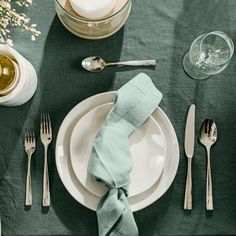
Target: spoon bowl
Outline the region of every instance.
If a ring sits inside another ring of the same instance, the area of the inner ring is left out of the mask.
[[[204,120],[201,126],[200,131],[200,141],[203,145],[207,147],[211,147],[217,140],[217,128],[215,122],[211,119],[208,119]]]
[[[100,57],[94,56],[89,57],[85,58],[82,62],[82,67],[87,70],[91,72],[99,72],[103,70],[106,65],[106,62]]]
[[[210,151],[211,147],[217,140],[217,129],[216,125],[213,120],[209,119],[207,119],[203,121],[203,122],[200,129],[200,141],[205,147],[207,151],[207,171],[206,190],[206,209],[209,210],[213,210],[213,200],[212,181],[211,168],[210,155]]]

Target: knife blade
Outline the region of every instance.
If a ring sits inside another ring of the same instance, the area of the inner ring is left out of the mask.
[[[192,160],[194,152],[195,131],[195,104],[192,104],[189,108],[189,109],[186,122],[185,133],[185,138],[184,145],[185,153],[187,157],[188,161],[188,167],[187,174],[185,191],[184,208],[186,210],[192,210]]]
[[[194,149],[195,131],[195,104],[192,104],[189,109],[186,122],[185,133],[185,139],[184,144],[186,156],[189,158],[191,158],[193,157]]]

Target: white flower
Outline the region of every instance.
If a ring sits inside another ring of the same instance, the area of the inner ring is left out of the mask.
[[[12,47],[13,45],[13,41],[12,40],[8,38],[6,41],[6,44]]]
[[[6,28],[7,27],[9,23],[9,19],[7,18],[2,17],[0,20],[0,25],[4,28]]]
[[[6,1],[2,0],[0,2],[3,7],[6,8],[11,9],[11,6],[10,1]]]
[[[5,43],[12,47],[13,43],[12,39],[10,39],[10,31],[8,28],[12,26],[13,27],[17,27],[22,29],[23,32],[25,30],[31,33],[31,38],[33,42],[36,38],[38,36],[42,33],[41,32],[36,30],[37,25],[35,24],[30,24],[30,19],[23,13],[19,13],[15,10],[13,6],[15,2],[19,7],[24,6],[28,7],[28,6],[32,5],[32,0],[17,0],[13,2],[10,1],[12,0],[0,0],[0,41],[1,43]]]

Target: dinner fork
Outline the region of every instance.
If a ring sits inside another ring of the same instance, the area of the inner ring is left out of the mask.
[[[52,140],[52,131],[50,117],[48,113],[42,113],[41,115],[40,130],[40,134],[41,142],[43,143],[44,147],[44,164],[43,183],[43,206],[50,206],[50,190],[49,181],[48,164],[47,153],[48,147]]]
[[[35,136],[33,129],[26,129],[25,132],[24,142],[25,148],[25,152],[27,153],[28,159],[27,177],[26,180],[26,187],[25,204],[27,206],[31,206],[32,204],[32,190],[31,173],[31,159],[32,155],[34,152],[36,147]]]

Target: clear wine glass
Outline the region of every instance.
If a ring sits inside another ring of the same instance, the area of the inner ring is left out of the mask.
[[[196,38],[191,45],[190,49],[185,55],[183,61],[183,66],[186,73],[191,77],[195,79],[206,79],[212,75],[217,74],[224,70],[227,66],[231,59],[234,52],[234,45],[232,40],[229,36],[222,32],[218,31],[214,31],[209,33],[203,34]]]

